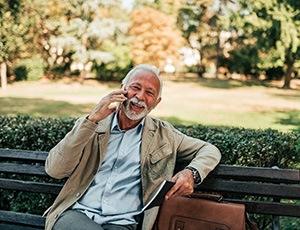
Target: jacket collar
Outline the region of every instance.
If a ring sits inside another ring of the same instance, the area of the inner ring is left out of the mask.
[[[112,123],[113,114],[110,115],[104,119],[99,121],[98,124],[97,128],[96,128],[95,132],[101,134],[101,133],[105,133],[109,131],[110,131],[111,121]]]
[[[112,114],[110,115],[104,119],[100,121],[99,122],[97,127],[95,131],[97,133],[104,133],[109,131],[110,129],[111,124],[113,117],[114,114]],[[146,116],[145,119],[143,135],[143,137],[145,133],[153,133],[158,127],[158,126],[150,116]]]
[[[158,127],[157,123],[156,123],[152,117],[148,116],[146,116],[145,121],[145,128],[146,126],[148,130],[151,131],[155,131]]]

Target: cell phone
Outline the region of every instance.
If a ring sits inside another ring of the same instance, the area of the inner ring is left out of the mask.
[[[123,85],[122,88],[122,90],[126,91],[125,85]],[[127,93],[123,95],[125,96],[126,97],[127,97]]]
[[[118,109],[119,105],[120,107],[121,102],[113,102],[109,104],[108,108],[110,109],[114,109],[114,108]],[[124,84],[122,87],[122,90],[126,90]],[[125,97],[127,97],[127,94],[124,94]]]

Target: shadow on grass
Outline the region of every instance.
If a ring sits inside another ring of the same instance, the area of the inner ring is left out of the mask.
[[[194,82],[204,87],[220,89],[233,89],[243,87],[249,87],[260,86],[268,88],[277,88],[273,86],[266,82],[252,80],[254,81],[244,81],[232,79],[226,79],[206,78],[192,78],[194,79],[186,78],[187,79],[183,78],[176,80],[172,80],[175,82]]]
[[[272,95],[279,98],[290,99],[294,100],[296,99],[300,99],[300,93],[298,94],[291,94],[277,93],[273,93]]]
[[[284,117],[279,119],[278,119],[276,123],[283,125],[289,126],[293,126],[293,131],[299,132],[300,134],[300,111],[298,110],[295,110],[291,111],[278,111],[284,115]]]
[[[90,113],[93,108],[94,108],[95,104],[74,104],[62,101],[48,100],[36,98],[35,99],[29,98],[20,98],[11,97],[7,98],[0,98],[0,105],[1,103],[0,111],[0,115],[6,116],[27,115],[34,117],[43,117],[64,118],[77,117],[84,116]],[[169,117],[159,117],[160,119],[165,120],[169,122],[174,125],[194,125],[198,123],[186,120],[183,120],[179,118],[174,116]]]
[[[1,103],[0,111],[0,115],[10,116],[21,115],[29,115],[33,117],[51,117],[62,118],[77,117],[86,115],[94,108],[95,104],[72,104],[67,102],[61,101],[48,100],[36,98],[35,99],[29,98],[18,98],[11,97],[7,98],[0,98],[0,105]]]

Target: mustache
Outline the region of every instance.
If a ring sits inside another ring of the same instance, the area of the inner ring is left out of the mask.
[[[144,107],[145,109],[147,107],[146,103],[143,101],[138,100],[136,97],[134,97],[128,100],[128,103],[131,102],[132,102],[139,105],[140,106]]]

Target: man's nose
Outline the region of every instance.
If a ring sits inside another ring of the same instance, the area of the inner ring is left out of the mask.
[[[136,98],[140,101],[144,101],[145,96],[145,92],[142,90],[141,90],[137,92],[135,96],[136,96]]]

